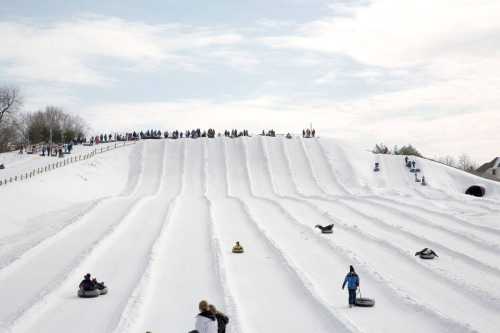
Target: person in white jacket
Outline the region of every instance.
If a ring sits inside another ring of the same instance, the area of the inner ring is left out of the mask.
[[[207,301],[203,300],[199,303],[199,307],[200,313],[196,317],[195,328],[198,333],[218,333],[218,326],[217,321],[215,316],[209,309],[209,305]]]

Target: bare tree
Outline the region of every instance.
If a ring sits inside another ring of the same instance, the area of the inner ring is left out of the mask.
[[[25,121],[25,133],[30,142],[35,143],[46,142],[50,142],[50,140],[57,143],[68,142],[76,138],[84,136],[87,129],[87,126],[83,119],[77,116],[71,115],[63,111],[61,108],[53,106],[47,106],[42,112],[42,110],[32,113],[26,115]]]
[[[470,172],[474,171],[476,167],[476,163],[473,161],[471,159],[467,154],[463,154],[458,157],[458,168]]]
[[[456,167],[457,164],[455,158],[449,155],[436,159],[440,162],[444,164],[452,167]]]
[[[0,124],[4,118],[7,114],[11,114],[18,110],[22,104],[22,100],[20,95],[18,89],[14,87],[0,87]]]

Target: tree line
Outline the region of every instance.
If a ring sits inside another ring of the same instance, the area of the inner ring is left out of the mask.
[[[474,173],[478,166],[478,164],[474,161],[466,154],[462,154],[456,158],[449,155],[440,157],[433,158],[429,158],[425,157],[414,147],[410,144],[400,147],[396,146],[392,149],[388,148],[387,146],[382,143],[376,144],[372,151],[373,153],[378,154],[391,154],[396,155],[415,156],[425,158],[431,160],[456,168],[472,173]]]
[[[0,88],[0,152],[8,151],[22,147],[29,144],[50,143],[58,144],[70,142],[84,137],[88,127],[84,120],[78,116],[67,113],[62,108],[55,106],[47,106],[43,109],[32,112],[25,112],[22,110],[23,102],[23,98],[18,88],[14,87],[6,86]]]

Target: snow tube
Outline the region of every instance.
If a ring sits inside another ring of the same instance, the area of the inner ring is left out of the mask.
[[[426,260],[434,259],[436,257],[435,254],[431,253],[422,253],[419,255],[421,259],[428,259]]]
[[[105,287],[102,289],[98,289],[101,296],[102,295],[106,295],[108,293],[108,289],[109,288]]]
[[[100,291],[98,289],[92,290],[87,290],[79,289],[78,292],[78,297],[85,298],[92,298],[97,297],[100,295]]]
[[[465,194],[474,196],[478,197],[482,197],[484,196],[486,192],[484,187],[477,185],[472,185],[474,186],[470,186],[466,191]]]
[[[381,170],[377,167],[375,167],[374,170],[374,172],[377,172]]]
[[[375,300],[368,298],[361,297],[357,297],[355,301],[355,305],[359,307],[373,307],[375,304]]]
[[[242,248],[233,248],[232,251],[234,253],[244,253],[244,249]]]
[[[333,229],[325,229],[321,231],[323,234],[331,234],[333,233]]]

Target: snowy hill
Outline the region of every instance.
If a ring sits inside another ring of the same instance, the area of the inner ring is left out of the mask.
[[[0,332],[186,332],[193,330],[198,300],[207,299],[230,316],[230,333],[391,332],[498,332],[500,321],[500,184],[422,159],[416,159],[416,165],[427,180],[428,187],[415,182],[401,156],[374,155],[333,139],[270,138],[258,137],[235,139],[153,140],[110,151],[30,179],[0,187],[0,283],[4,286],[0,308]],[[347,308],[347,292],[340,287],[351,264],[360,275],[362,295],[377,300],[374,308]],[[76,298],[77,284],[88,271],[109,285],[110,294],[93,299]],[[436,260],[421,260],[413,253],[428,246],[440,254]],[[486,197],[480,198],[463,195],[470,185],[482,185],[486,190]],[[333,235],[322,234],[313,226],[335,223]],[[40,162],[35,159],[18,163],[20,173]],[[233,254],[230,247],[239,240],[245,249],[245,254]],[[373,172],[374,162],[380,163],[381,172]]]

